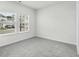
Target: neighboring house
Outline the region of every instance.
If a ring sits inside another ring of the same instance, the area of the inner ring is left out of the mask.
[[[14,23],[14,21],[12,17],[10,16],[3,16],[1,13],[0,16],[0,28],[13,27]]]
[[[0,27],[5,28],[7,19],[3,17],[0,17]]]

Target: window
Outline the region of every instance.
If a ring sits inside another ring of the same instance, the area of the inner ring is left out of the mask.
[[[29,29],[29,16],[24,16],[26,15],[22,16],[19,16],[19,21],[19,22],[15,20],[18,20],[18,19],[14,19],[16,18],[16,14],[14,13],[1,13],[0,11],[0,34],[14,33],[15,31],[18,32],[27,32]],[[19,26],[15,25],[17,24],[21,25]],[[18,28],[19,28],[19,29],[18,30]]]
[[[25,32],[29,30],[29,16],[20,16],[20,32]]]
[[[13,13],[1,13],[0,11],[0,34],[3,34],[15,32],[15,14]]]

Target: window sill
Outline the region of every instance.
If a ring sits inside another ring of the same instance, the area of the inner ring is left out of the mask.
[[[12,33],[0,34],[0,36],[4,36],[9,35],[18,34],[15,32],[13,33]]]
[[[21,32],[16,32],[12,33],[0,34],[0,36],[2,36],[13,35],[21,33],[25,33],[29,31],[23,31]]]

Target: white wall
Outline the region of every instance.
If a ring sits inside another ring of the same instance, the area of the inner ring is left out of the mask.
[[[25,33],[19,33],[8,35],[0,35],[0,46],[1,46],[15,42],[25,39],[35,36],[35,11],[32,9],[27,7],[26,9],[23,5],[18,4],[15,2],[7,2],[9,1],[5,2],[1,2],[0,0],[0,12],[13,12],[17,14],[17,18],[18,20],[18,16],[22,14],[25,14],[26,16],[29,15],[30,17],[30,31]]]
[[[65,1],[67,2],[61,2],[60,4],[56,4],[51,6],[47,8],[45,8],[38,10],[37,15],[37,36],[50,39],[63,42],[72,44],[76,44],[75,30],[76,18],[75,20],[76,17],[75,12],[76,14],[75,7],[75,2],[69,2]]]

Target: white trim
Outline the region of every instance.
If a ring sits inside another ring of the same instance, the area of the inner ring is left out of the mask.
[[[78,38],[79,34],[78,36],[79,31],[78,26],[79,28],[78,23],[79,25],[78,17],[79,19],[78,12],[79,14],[78,10],[79,12],[78,7],[79,7],[78,4],[78,0],[76,3],[76,40],[77,44],[76,42],[77,48],[77,54],[79,54],[79,43]]]
[[[16,32],[19,33],[26,33],[30,31],[22,31],[20,32]]]
[[[36,36],[29,36],[29,37],[21,39],[17,40],[19,39],[11,41],[8,42],[6,39],[6,42],[4,42],[0,43],[0,47],[12,44],[13,43],[19,42],[23,40],[29,39],[34,37]]]
[[[55,39],[50,37],[44,36],[37,35],[39,36],[36,37],[44,38],[50,40],[58,41],[61,42],[69,44],[76,45],[76,43],[69,42],[58,40]]]
[[[17,34],[17,32],[13,33],[12,33],[0,34],[0,36],[10,35]]]

